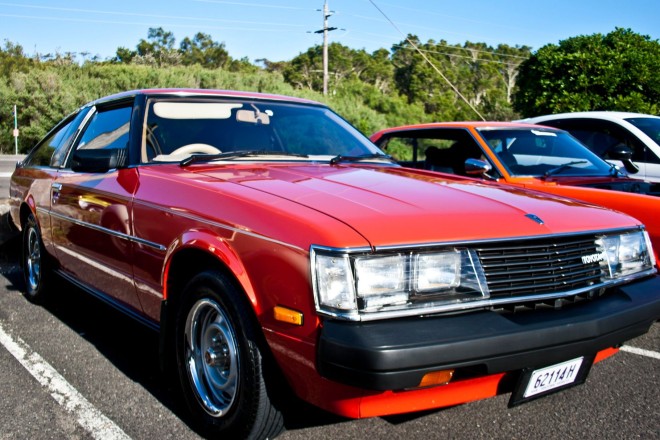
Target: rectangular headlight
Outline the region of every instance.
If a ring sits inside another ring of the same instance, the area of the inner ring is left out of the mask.
[[[317,254],[315,260],[316,289],[319,305],[326,308],[344,310],[354,310],[356,307],[356,302],[352,272],[349,257],[346,255],[331,255]]]
[[[340,251],[314,250],[313,257],[315,288],[319,311],[334,315],[352,316],[379,313],[393,313],[431,307],[436,308],[450,304],[454,305],[464,302],[488,298],[489,294],[483,271],[473,250],[461,249],[448,249],[440,252],[414,252],[385,254],[381,255],[368,253],[345,254]]]
[[[449,289],[459,287],[461,280],[461,253],[457,251],[428,254],[415,255],[415,292],[432,292],[445,289]]]
[[[635,231],[637,232],[606,236],[601,238],[598,242],[605,257],[603,262],[607,274],[606,278],[615,279],[652,269],[654,264],[654,258],[650,246],[650,241],[646,231]]]

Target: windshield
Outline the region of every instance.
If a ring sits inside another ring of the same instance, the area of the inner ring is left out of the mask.
[[[660,118],[639,117],[637,118],[629,118],[625,120],[630,123],[639,129],[652,139],[656,144],[660,146]]]
[[[512,176],[548,177],[553,175],[570,176],[606,176],[612,174],[612,167],[581,144],[574,138],[566,132],[555,130],[539,128],[520,128],[508,129],[485,128],[478,131]]]
[[[178,97],[163,99],[153,99],[149,101],[141,159],[142,163],[169,162],[179,162],[195,155],[210,155],[209,158],[255,160],[329,160],[337,156],[361,156],[384,154],[351,125],[327,108],[320,106],[269,101]],[[229,154],[234,152],[250,152],[250,154]]]

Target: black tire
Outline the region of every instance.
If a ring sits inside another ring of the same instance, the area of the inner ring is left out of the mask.
[[[178,374],[183,394],[188,407],[204,432],[209,436],[236,439],[259,439],[274,438],[284,430],[282,415],[272,402],[267,385],[266,375],[271,374],[266,367],[265,357],[261,349],[263,343],[244,297],[227,276],[217,271],[205,271],[194,277],[185,288],[176,321],[175,344]]]
[[[21,263],[25,285],[24,296],[32,302],[39,303],[43,302],[50,288],[50,269],[46,252],[43,243],[40,228],[34,216],[30,214],[23,225],[22,240],[22,258]]]

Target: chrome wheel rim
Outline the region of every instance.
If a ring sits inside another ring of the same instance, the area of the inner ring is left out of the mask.
[[[41,277],[41,250],[39,236],[35,228],[30,228],[28,232],[26,250],[26,273],[27,275],[26,280],[29,285],[30,291],[35,291],[39,285]]]
[[[208,299],[201,299],[191,309],[186,320],[185,333],[186,350],[185,354],[187,373],[197,400],[207,413],[214,417],[222,417],[233,406],[238,390],[240,369],[238,353],[238,347],[235,332],[224,310],[215,301]]]

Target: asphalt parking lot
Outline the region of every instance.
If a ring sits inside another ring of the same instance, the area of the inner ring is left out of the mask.
[[[0,439],[107,439],[193,439],[201,437],[190,427],[173,386],[161,375],[158,366],[157,335],[64,282],[60,283],[53,299],[43,306],[32,305],[21,296],[22,281],[18,258],[21,237],[6,228],[6,193],[0,193],[0,212],[3,216],[0,228],[0,396]],[[412,439],[455,438],[479,439],[660,439],[660,324],[656,323],[647,334],[628,343],[620,353],[594,366],[585,384],[514,408],[507,408],[508,395],[442,410],[391,417],[356,420],[342,419],[305,405],[292,402],[285,410],[286,431],[280,438],[287,440],[325,438],[360,439],[374,438]]]

